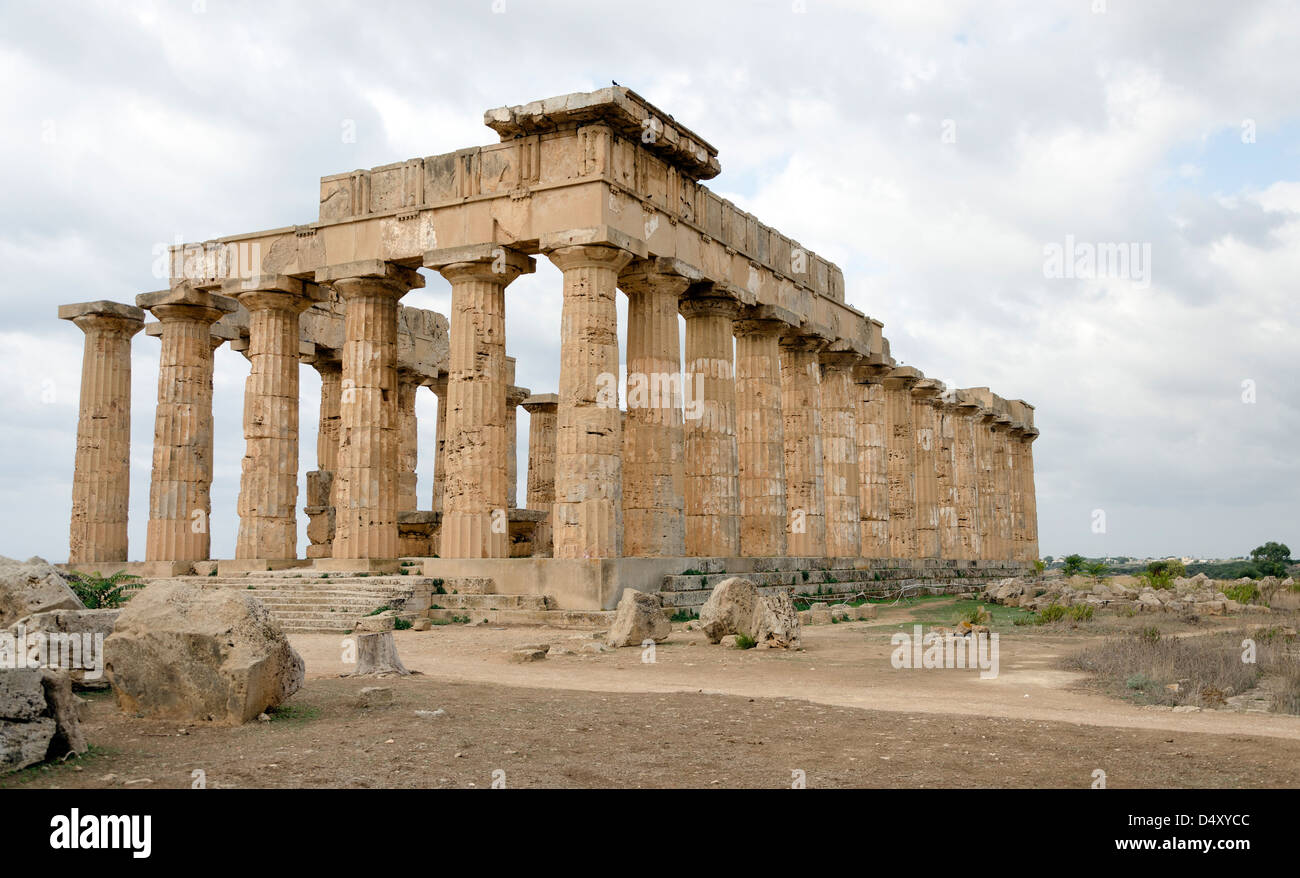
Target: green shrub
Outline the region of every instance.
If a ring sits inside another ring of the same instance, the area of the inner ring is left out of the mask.
[[[1064,618],[1067,614],[1067,608],[1057,604],[1052,604],[1038,612],[1038,624],[1044,624],[1057,621]]]
[[[1086,604],[1071,605],[1068,609],[1068,614],[1071,620],[1076,621],[1091,621],[1094,614],[1094,606]]]
[[[1226,597],[1239,603],[1250,603],[1258,599],[1260,595],[1260,591],[1257,585],[1253,583],[1243,583],[1227,587],[1223,591]]]
[[[142,588],[143,584],[139,577],[120,570],[105,578],[96,573],[88,573],[74,572],[67,577],[68,585],[88,609],[109,609],[121,607],[130,597],[129,592]]]
[[[406,630],[412,628],[413,623],[409,620],[398,617],[394,621],[394,630]]]
[[[755,639],[745,634],[736,634],[736,648],[744,650],[755,648],[757,642]]]
[[[1161,639],[1161,633],[1158,627],[1153,625],[1144,627],[1138,634],[1138,638],[1142,643],[1149,644],[1153,644],[1158,643]]]

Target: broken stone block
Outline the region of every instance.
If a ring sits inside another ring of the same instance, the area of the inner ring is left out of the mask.
[[[624,590],[618,604],[616,614],[606,642],[611,647],[639,647],[646,640],[660,642],[668,638],[671,632],[671,623],[665,618],[659,596],[628,588]]]

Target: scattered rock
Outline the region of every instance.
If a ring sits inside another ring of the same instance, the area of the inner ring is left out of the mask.
[[[719,642],[722,647],[729,648],[735,648],[737,645],[738,637],[734,634],[722,636]]]
[[[376,614],[365,616],[358,620],[353,627],[354,631],[368,633],[390,631],[394,630],[397,617],[396,611],[388,610]]]
[[[429,631],[432,627],[432,620],[428,618],[420,618],[413,621],[412,628],[413,631]]]
[[[0,774],[21,769],[48,759],[60,758],[72,753],[84,753],[88,748],[81,730],[80,720],[69,676],[66,672],[33,668],[0,668]]]
[[[358,694],[357,706],[361,708],[370,708],[391,706],[393,702],[393,691],[391,687],[368,686],[361,689]]]
[[[603,641],[592,641],[583,644],[579,647],[578,652],[585,655],[593,655],[612,651]]]
[[[105,640],[105,671],[121,709],[127,713],[185,721],[215,717],[218,722],[236,724],[250,721],[296,692],[303,682],[305,665],[265,606],[249,592],[226,589],[200,589],[187,584],[159,581],[138,592],[121,612],[111,636]]]
[[[89,670],[89,677],[83,666],[94,664],[94,660],[103,656],[97,651],[111,633],[121,609],[60,609],[35,613],[19,620],[7,629],[17,638],[20,630],[27,635],[38,634],[46,635],[53,645],[54,637],[67,639],[69,653],[80,660],[81,668],[63,668],[71,674],[73,686],[82,689],[106,689],[110,686],[101,668]],[[57,652],[64,649],[60,643]],[[74,642],[70,638],[80,638]]]
[[[621,595],[606,643],[611,647],[639,647],[647,639],[660,642],[668,638],[671,632],[671,624],[664,615],[661,602],[658,596],[626,587]]]
[[[85,610],[84,605],[68,585],[66,581],[54,567],[39,557],[33,557],[24,562],[0,556],[0,628],[6,628],[19,620],[32,614],[58,610]]]
[[[540,661],[546,659],[548,649],[533,647],[525,647],[511,650],[506,653],[508,660],[513,663],[527,663]]]

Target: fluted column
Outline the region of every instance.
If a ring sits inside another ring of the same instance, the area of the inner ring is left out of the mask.
[[[309,362],[317,371],[321,384],[316,452],[316,470],[306,473],[306,503],[303,511],[308,515],[307,535],[310,543],[305,549],[306,556],[311,559],[331,557],[335,524],[335,509],[334,490],[339,444],[340,406],[342,387],[342,365],[340,360],[334,358],[337,354],[318,347]]]
[[[558,400],[557,394],[541,394],[528,397],[521,404],[530,415],[526,509],[550,513],[554,503],[555,495],[556,423]],[[549,513],[537,526],[534,536],[534,555],[550,558],[553,551],[552,528]]]
[[[739,474],[736,423],[733,324],[740,310],[733,299],[707,295],[682,298],[680,307],[686,323],[686,344],[685,381],[698,410],[690,412],[685,424],[685,485],[686,555],[694,557],[737,557],[740,553],[739,518]]]
[[[1036,497],[1032,444],[1039,435],[1039,431],[1031,425],[1025,432],[1023,439],[1022,462],[1022,474],[1025,511],[1026,556],[1024,560],[1033,561],[1039,559],[1038,529]]]
[[[546,255],[563,272],[563,301],[561,335],[561,358],[557,418],[556,495],[553,511],[554,557],[570,559],[619,557],[622,553],[622,435],[617,382],[619,359],[615,294],[618,276],[633,255],[624,249],[602,244],[580,244],[552,248]]]
[[[917,557],[916,439],[911,391],[922,376],[915,368],[899,367],[889,373],[884,380],[885,403],[888,419],[887,436],[890,557],[905,559]]]
[[[916,506],[917,558],[940,558],[938,498],[938,458],[937,399],[944,389],[942,383],[931,379],[924,379],[912,388],[913,416],[916,445]]]
[[[1025,426],[1018,420],[1012,424],[1008,439],[1008,461],[1010,492],[1009,504],[1011,519],[1012,547],[1010,557],[1016,560],[1028,560],[1028,541],[1026,531],[1024,463],[1023,451],[1025,447]]]
[[[442,513],[445,493],[446,451],[446,418],[448,377],[440,375],[430,385],[438,400],[435,428],[435,467],[432,490],[431,510]]]
[[[956,435],[955,454],[955,466],[957,489],[957,520],[959,553],[957,557],[964,559],[978,559],[983,557],[981,543],[979,497],[979,459],[977,437],[982,427],[979,421],[980,406],[967,396],[965,391],[959,391],[954,418],[954,427]]]
[[[416,402],[420,381],[419,377],[399,370],[398,375],[399,452],[398,457],[398,512],[415,511],[418,507],[417,489],[418,447],[418,421],[416,413]]]
[[[790,327],[785,321],[772,319],[745,319],[734,324],[736,373],[738,472],[740,527],[740,555],[748,557],[781,557],[787,555],[788,535],[788,515],[786,493],[784,433],[782,402],[780,335]]]
[[[883,377],[890,371],[890,367],[881,365],[862,365],[854,370],[857,399],[859,465],[860,555],[870,558],[890,557],[889,534],[888,424]]]
[[[237,308],[235,301],[225,296],[195,289],[187,282],[173,289],[137,296],[137,304],[154,314],[161,324],[158,403],[156,410],[146,561],[201,561],[209,557],[212,465],[212,398],[213,350],[211,324]]]
[[[291,560],[297,557],[297,518],[299,434],[299,315],[322,297],[319,287],[288,276],[265,276],[227,281],[222,289],[247,309],[249,316],[249,340],[247,354],[251,366],[245,386],[243,424],[246,449],[241,465],[241,479],[237,507],[240,520],[235,557],[239,560]]]
[[[517,508],[518,457],[517,440],[517,409],[530,394],[529,389],[514,385],[516,361],[514,357],[506,357],[506,374],[507,390],[505,404],[505,429],[507,444],[507,508]]]
[[[797,557],[826,557],[825,489],[819,366],[816,353],[826,344],[820,338],[787,334],[780,339],[784,452],[787,494],[788,554]]]
[[[858,389],[853,379],[853,367],[863,358],[853,353],[822,352],[819,357],[822,418],[822,432],[826,517],[826,555],[834,557],[857,557],[861,550],[859,446],[857,421]]]
[[[628,296],[626,427],[623,442],[623,552],[625,556],[679,557],[686,554],[684,443],[682,377],[678,320],[678,300],[692,279],[666,271],[654,260],[637,260],[624,269],[619,278],[619,286]]]
[[[939,557],[947,559],[963,558],[959,522],[959,480],[957,450],[957,417],[955,400],[946,395],[937,399],[934,403],[937,447],[936,457],[937,512],[939,541]]]
[[[334,559],[341,561],[391,561],[398,557],[397,507],[398,503],[399,434],[397,364],[398,309],[400,298],[412,289],[424,286],[424,279],[414,270],[386,262],[372,261],[331,267],[317,271],[317,282],[330,283],[345,302],[345,327],[338,469],[336,475],[336,528],[332,547]]]
[[[58,317],[73,322],[85,335],[84,339],[70,531],[69,564],[78,565],[99,562],[125,562],[128,557],[128,518],[130,470],[130,420],[131,338],[143,328],[144,311],[138,307],[106,301],[59,306]]]
[[[994,452],[994,436],[993,425],[998,415],[983,401],[978,416],[976,438],[976,450],[979,468],[977,477],[981,552],[980,557],[986,560],[993,560],[999,557],[998,529],[997,520],[998,511],[996,470]]]
[[[992,455],[995,505],[994,520],[995,535],[994,540],[995,560],[1011,560],[1014,550],[1011,526],[1011,481],[1012,471],[1009,459],[1009,446],[1011,419],[1004,414],[997,413],[992,425]]]
[[[447,422],[447,470],[444,486],[440,555],[449,558],[504,558],[509,556],[506,412],[505,287],[521,274],[535,270],[532,258],[494,244],[435,251],[425,254],[424,266],[437,269],[452,285]]]

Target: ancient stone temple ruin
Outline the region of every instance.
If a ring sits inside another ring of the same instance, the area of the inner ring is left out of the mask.
[[[1032,405],[979,388],[953,389],[893,360],[881,323],[846,304],[841,269],[711,192],[703,183],[721,172],[715,148],[625,87],[491,110],[484,117],[501,142],[322,178],[317,221],[173,248],[170,288],[138,296],[135,306],[101,301],[59,308],[85,335],[69,564],[90,570],[131,569],[148,576],[248,575],[308,566],[327,573],[395,573],[402,562],[440,580],[465,579],[494,594],[542,596],[560,610],[608,610],[625,587],[670,591],[686,573],[745,572],[799,584],[811,570],[860,583],[985,578],[1021,571],[1037,557]],[[226,343],[248,359],[236,558],[209,559],[213,352]],[[539,255],[563,274],[562,324],[530,328],[560,338],[559,387],[549,394],[518,387],[504,324],[511,283],[534,270]],[[127,564],[131,339],[143,329],[161,341],[148,528],[142,563]],[[322,383],[316,469],[299,497],[299,364],[318,369]],[[417,497],[415,398],[422,386],[438,397],[433,496]],[[402,296],[425,283],[420,267],[439,272],[451,285],[451,315],[403,307]],[[529,414],[526,497],[516,498],[516,412]],[[616,295],[627,295],[626,378],[621,381]],[[298,514],[307,515],[310,546],[298,546]]]

